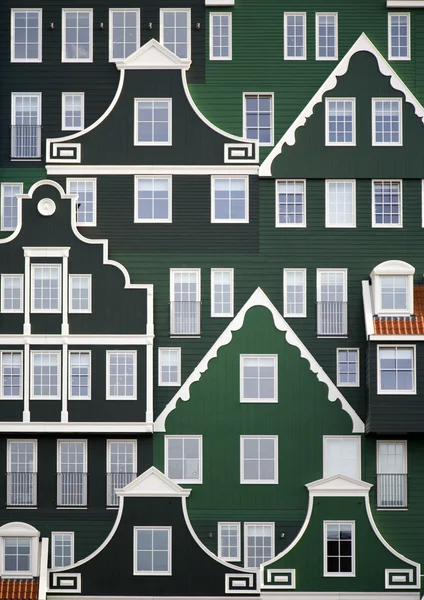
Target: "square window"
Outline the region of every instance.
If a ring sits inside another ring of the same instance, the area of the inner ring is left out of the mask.
[[[211,317],[233,317],[233,312],[234,278],[234,273],[233,269],[211,269]]]
[[[84,93],[62,93],[62,130],[66,130],[75,131],[84,129]]]
[[[76,10],[64,9],[62,11],[62,62],[92,62],[93,58],[93,45],[92,41],[93,21],[93,9],[80,9]]]
[[[60,399],[61,395],[60,388],[60,369],[61,357],[59,351],[55,352],[41,351],[42,352],[31,351],[31,399]]]
[[[0,387],[0,397],[3,399],[22,399],[23,369],[23,356],[21,351],[0,351],[0,358],[1,378]]]
[[[51,543],[52,551],[52,568],[57,568],[66,567],[74,563],[74,532],[51,532],[52,539]]]
[[[69,282],[70,291],[69,296],[69,313],[91,313],[92,307],[91,308],[92,292],[92,280],[91,275],[69,275]]]
[[[128,399],[137,400],[137,379],[136,375],[137,365],[137,355],[136,351],[126,352],[117,352],[107,351],[107,399],[111,400]]]
[[[219,13],[211,12],[209,16],[209,30],[210,56],[210,60],[232,60],[232,13]]]
[[[378,346],[378,394],[416,394],[416,389],[415,348],[404,346]]]
[[[91,399],[91,353],[88,351],[69,351],[69,399]]]
[[[337,13],[316,13],[316,60],[338,60],[338,17]]]
[[[135,201],[135,222],[146,223],[168,223],[172,222],[172,176],[162,177],[155,177],[135,176],[135,188],[136,192]]]
[[[273,355],[263,355],[259,356],[253,355],[241,355],[240,360],[241,381],[240,384],[240,402],[278,402],[278,395],[277,356]]]
[[[359,349],[340,348],[342,349],[337,349],[337,385],[340,387],[354,387],[359,386]]]
[[[284,13],[284,60],[306,60],[306,13]]]
[[[159,348],[159,378],[158,386],[179,386],[181,377],[181,348]]]
[[[140,47],[140,9],[124,10],[117,10],[109,9],[109,61],[120,61],[125,59]]]
[[[236,177],[224,178],[212,176],[211,184],[212,192],[212,223],[247,223],[249,220],[249,202],[248,181],[248,177]]]
[[[6,313],[12,312],[21,313],[23,312],[23,275],[1,275],[1,312]]]
[[[152,528],[144,527],[134,527],[134,575],[171,575],[171,527],[156,527]]]
[[[218,523],[218,557],[231,562],[240,561],[241,557],[240,538],[241,538],[240,529],[240,523],[222,523]]]
[[[252,436],[240,436],[241,450],[241,476],[240,483],[249,484],[274,484],[278,483],[278,436],[264,436],[260,437]]]
[[[356,227],[356,189],[355,180],[326,180],[326,227]]]
[[[135,99],[135,132],[134,145],[146,146],[149,145],[165,145],[167,146],[172,144],[172,100],[164,98],[162,99]]]
[[[160,43],[172,52],[182,59],[191,59],[191,13],[190,9],[178,9],[174,10],[160,9]]]
[[[373,200],[372,227],[402,227],[402,181],[397,181],[382,180],[372,182],[373,190]]]
[[[355,114],[356,108],[356,104],[355,99],[339,98],[326,98],[326,146],[356,146],[356,118]]]
[[[11,14],[12,23],[11,50],[11,62],[42,62],[42,9],[32,9],[28,10],[22,9],[12,9]]]
[[[243,93],[244,106],[243,119],[244,124],[243,129],[243,136],[252,140],[258,141],[260,146],[266,146],[274,144],[273,102],[274,98],[272,93],[268,94],[259,94]]]
[[[202,483],[202,440],[201,436],[165,436],[165,457],[166,475],[171,479],[178,483]]]
[[[67,179],[67,194],[75,194],[78,196],[76,202],[76,222],[77,226],[96,226],[97,190],[97,179]]]
[[[408,276],[397,275],[393,276],[386,276],[381,275],[379,278],[381,291],[381,312],[389,311],[390,312],[408,312],[408,299],[409,285]]]
[[[244,567],[249,568],[258,569],[260,565],[274,557],[275,553],[275,523],[244,523]]]
[[[37,264],[31,264],[32,285],[31,286],[31,312],[36,313],[61,313],[61,265],[57,264]]]
[[[355,576],[355,553],[354,522],[334,522],[324,522],[324,534],[325,538],[324,553],[324,576],[330,577],[333,576]]]
[[[16,229],[18,222],[18,202],[17,195],[23,194],[23,183],[1,183],[1,231],[12,231]]]
[[[303,180],[280,180],[276,182],[276,227],[306,227],[306,195],[305,188],[307,183]]]
[[[4,558],[3,573],[8,574],[27,574],[31,577],[31,538],[21,537],[11,538],[3,538],[4,550]]]
[[[323,476],[324,478],[336,475],[341,475],[357,479],[361,479],[361,439],[357,436],[349,436],[345,437],[335,436],[324,436],[324,471]]]
[[[306,269],[284,269],[284,317],[306,317]]]
[[[410,13],[389,13],[388,17],[389,21],[388,43],[389,47],[388,56],[389,54],[389,60],[410,60]]]
[[[392,98],[382,99],[372,99],[372,113],[373,123],[372,142],[373,146],[402,146],[402,100],[399,98]]]

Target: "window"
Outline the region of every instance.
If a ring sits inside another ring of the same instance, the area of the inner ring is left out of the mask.
[[[326,98],[326,146],[352,146],[356,145],[356,122],[355,114],[356,108],[355,103],[355,99],[350,99],[342,98],[338,99],[334,98]]]
[[[284,60],[306,60],[306,13],[284,13]]]
[[[12,9],[11,14],[12,23],[11,30],[11,62],[42,62],[42,9],[34,9],[30,10],[20,9]]]
[[[172,99],[162,99],[135,99],[135,135],[134,144],[142,146],[153,145],[172,145]]]
[[[4,567],[3,572],[10,575],[25,574],[32,575],[31,570],[31,538],[21,537],[7,538],[3,538],[4,548]]]
[[[377,441],[377,506],[381,508],[407,508],[407,441],[395,441]]]
[[[274,557],[275,553],[275,527],[274,523],[244,523],[244,568],[258,568],[264,562]]]
[[[408,276],[395,275],[397,276],[381,276],[379,277],[381,292],[381,312],[390,312],[395,313],[404,312],[408,312]]]
[[[211,317],[233,317],[233,301],[234,273],[233,269],[211,269]]]
[[[388,43],[389,47],[388,53],[389,57],[389,60],[410,60],[410,13],[398,13],[400,14],[389,13],[388,17],[389,21]]]
[[[324,534],[325,538],[324,553],[324,576],[355,576],[354,533],[354,522],[324,522]]]
[[[378,346],[378,394],[415,394],[415,347],[400,346],[399,347],[393,346]]]
[[[190,59],[191,49],[191,29],[190,24],[191,20],[190,13],[190,9],[184,9],[170,10],[160,9],[160,42],[168,49],[182,59]]]
[[[331,13],[327,14],[321,13],[316,13],[316,60],[338,60],[338,17],[337,13]]]
[[[31,351],[31,366],[32,372],[31,399],[60,399],[60,352],[39,351]]]
[[[135,183],[136,194],[135,201],[135,222],[148,223],[156,222],[159,223],[168,223],[172,222],[172,177],[139,177],[135,176]]]
[[[273,118],[273,94],[263,94],[243,93],[244,106],[243,117],[244,121],[243,130],[243,134],[246,138],[258,141],[261,146],[274,145]]]
[[[356,188],[355,181],[342,180],[338,181],[332,180],[326,180],[326,227],[356,227]]]
[[[58,441],[58,477],[57,500],[58,506],[85,506],[87,503],[87,444],[86,440],[73,441],[69,440]]]
[[[385,316],[401,316],[410,315],[414,312],[413,283],[413,277],[416,269],[404,261],[393,260],[391,261],[386,261],[376,266],[371,273],[372,289],[374,305],[373,309],[375,314]]]
[[[201,297],[200,290],[200,269],[183,270],[171,269],[170,302],[170,333],[175,336],[196,335],[200,335],[200,311],[201,305],[200,301]]]
[[[361,441],[359,437],[351,436],[348,437],[324,436],[324,478],[336,475],[342,475],[357,479],[361,479]]]
[[[93,58],[92,53],[93,49],[92,47],[93,13],[92,9],[84,9],[74,10],[62,9],[62,62],[92,62]]]
[[[390,99],[372,99],[372,115],[373,123],[372,142],[373,146],[402,146],[402,103],[401,99],[388,98]]]
[[[52,560],[51,558],[52,568],[66,567],[74,563],[74,532],[51,532],[52,540],[51,544],[52,550]]]
[[[277,365],[277,356],[271,355],[264,355],[260,356],[250,355],[240,355],[240,362],[241,379],[240,384],[240,402],[278,402]]]
[[[84,129],[84,93],[62,93],[62,130],[80,130]]]
[[[78,197],[76,203],[76,224],[79,226],[96,226],[97,185],[96,179],[67,179],[67,194],[76,194]]]
[[[218,557],[231,562],[241,560],[240,545],[240,523],[231,522],[227,523],[218,523]]]
[[[306,227],[306,197],[305,190],[306,184],[304,180],[281,180],[276,182],[276,227]]]
[[[37,503],[37,441],[28,439],[22,440],[7,440],[7,506],[35,506]]]
[[[4,231],[12,231],[16,229],[18,222],[18,202],[17,195],[23,194],[23,183],[1,183],[1,229]]]
[[[274,484],[278,483],[278,440],[277,436],[263,436],[259,437],[253,436],[240,436],[241,450],[241,476],[240,483],[251,484]]]
[[[359,350],[357,349],[341,348],[343,349],[337,349],[337,385],[340,387],[355,387],[359,386]]]
[[[69,275],[69,282],[70,292],[69,296],[70,300],[69,309],[69,313],[91,313],[91,275]]]
[[[41,93],[25,94],[12,93],[11,153],[11,159],[41,159]]]
[[[91,399],[91,353],[88,351],[69,351],[69,399]]]
[[[140,9],[124,10],[114,10],[110,9],[109,14],[109,61],[119,61],[125,59],[139,48],[140,44]]]
[[[107,399],[137,399],[136,366],[136,351],[118,352],[107,351]]]
[[[181,377],[181,348],[159,348],[159,367],[158,386],[179,386]]]
[[[153,528],[143,527],[134,527],[134,575],[171,575],[171,527],[157,527]]]
[[[178,483],[202,483],[202,436],[165,436],[165,457],[166,475],[171,479]]]
[[[31,311],[34,313],[56,313],[61,312],[61,296],[60,292],[61,274],[61,266],[57,264],[32,264],[31,269],[32,278],[31,301]]]
[[[394,181],[382,180],[382,181],[372,181],[373,198],[372,227],[402,227],[402,181]]]
[[[232,60],[232,13],[217,13],[211,12],[209,16],[210,44],[210,60]]]
[[[12,312],[21,313],[23,312],[23,275],[1,275],[1,311],[4,313]]]
[[[328,270],[317,269],[317,335],[330,335],[334,336],[347,335],[347,269],[339,270],[334,269]]]
[[[0,390],[0,399],[22,399],[22,369],[23,363],[21,351],[1,351],[0,354],[1,379]]]
[[[212,176],[211,182],[212,192],[212,223],[247,223],[249,220],[248,185],[248,177],[236,177],[224,178]]]
[[[136,477],[137,466],[136,468],[137,459],[136,452],[138,443],[134,440],[108,440],[107,445],[107,498],[106,500],[107,506],[118,506],[119,502],[118,497],[115,492],[116,489],[120,489],[124,487]]]
[[[284,269],[284,317],[306,317],[306,269]]]

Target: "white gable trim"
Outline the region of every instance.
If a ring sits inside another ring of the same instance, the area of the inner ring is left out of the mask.
[[[341,475],[336,475],[325,478],[306,484],[308,490],[311,497],[346,497],[359,496],[368,497],[369,491],[373,486],[367,482]]]
[[[377,60],[378,66],[380,71],[383,75],[391,77],[390,82],[391,86],[405,95],[405,100],[413,105],[417,116],[424,122],[424,108],[396,73],[387,61],[370,40],[364,32],[361,35],[346,54],[295,120],[262,164],[259,171],[260,176],[269,177],[272,175],[272,166],[273,160],[281,153],[284,143],[292,147],[296,141],[296,132],[298,128],[304,126],[307,120],[312,115],[315,105],[323,101],[323,95],[327,92],[335,88],[337,84],[337,78],[343,75],[347,72],[351,57],[358,52],[368,52],[374,55]]]
[[[129,497],[186,497],[190,495],[192,489],[184,489],[170,479],[155,467],[151,467],[123,488],[116,491],[116,496]]]
[[[187,59],[182,59],[166,48],[155,39],[151,39],[150,41],[143,45],[121,62],[116,62],[116,66],[118,70],[138,69],[153,69],[157,70],[164,69],[188,69],[191,64],[191,60]]]
[[[203,372],[207,370],[211,359],[216,358],[219,349],[231,342],[233,332],[239,330],[243,325],[247,311],[254,306],[264,306],[272,313],[275,327],[279,330],[285,332],[287,342],[300,350],[301,357],[308,361],[312,372],[316,374],[318,380],[326,384],[328,388],[328,400],[332,402],[339,400],[344,411],[348,413],[352,420],[352,433],[364,433],[364,424],[352,407],[299,338],[266,295],[260,287],[256,290],[230,323],[203,358],[182,386],[170,401],[155,421],[155,431],[166,432],[166,418],[176,407],[178,400],[186,401],[190,400],[190,388],[193,383],[199,380]]]

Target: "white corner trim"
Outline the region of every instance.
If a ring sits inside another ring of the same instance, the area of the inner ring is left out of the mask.
[[[308,361],[312,372],[316,374],[318,380],[326,384],[328,388],[328,400],[332,402],[340,400],[342,408],[352,418],[352,433],[364,433],[364,423],[355,411],[309,351],[259,286],[212,346],[178,391],[163,410],[156,420],[154,426],[156,431],[166,432],[166,418],[176,407],[178,400],[186,401],[190,400],[190,390],[191,384],[199,380],[201,376],[208,368],[210,360],[216,357],[219,349],[231,342],[233,332],[239,330],[243,325],[247,311],[254,306],[264,306],[272,313],[275,327],[280,331],[286,332],[286,341],[300,350],[300,356]]]
[[[424,108],[371,41],[365,33],[362,33],[346,54],[295,120],[259,168],[259,175],[265,177],[270,177],[272,174],[272,161],[281,153],[284,143],[292,147],[296,141],[296,132],[298,128],[304,126],[307,120],[312,114],[315,106],[322,101],[325,93],[335,88],[337,84],[337,79],[346,73],[348,69],[350,61],[353,55],[359,52],[369,52],[375,56],[381,74],[391,77],[390,82],[391,86],[405,95],[405,101],[411,103],[415,110],[415,114],[424,122]]]
[[[371,296],[371,287],[369,281],[364,280],[366,281],[362,281],[362,292],[365,322],[366,334],[368,340],[374,333],[374,325],[372,305]]]
[[[39,591],[38,600],[46,600],[47,591],[48,585],[48,568],[49,546],[49,538],[42,538],[41,541],[40,557],[39,576]]]
[[[181,69],[186,70],[190,68],[191,63],[191,59],[181,59],[171,51],[153,38],[151,40],[136,50],[130,55],[122,61],[116,61],[116,66],[118,70],[138,69],[152,69],[156,70],[163,69]]]

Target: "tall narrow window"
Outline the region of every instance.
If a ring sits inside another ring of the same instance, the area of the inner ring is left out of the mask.
[[[13,93],[12,98],[11,146],[11,159],[41,159],[41,93],[36,93],[32,94],[28,93],[23,94]]]
[[[390,346],[384,347],[380,346],[378,349],[378,394],[416,394],[415,369],[415,348],[406,346]]]
[[[372,182],[373,209],[372,214],[372,227],[402,227],[402,181],[392,181],[382,180]]]
[[[69,399],[90,399],[91,395],[91,353],[88,351],[69,351]]]
[[[248,177],[236,177],[224,178],[212,176],[212,223],[244,223],[249,221],[248,180]]]
[[[284,269],[284,317],[306,317],[306,269]]]
[[[201,297],[200,288],[200,269],[183,270],[177,269],[171,269],[170,297],[170,333],[175,336],[200,335],[200,314],[201,305],[200,301]]]
[[[326,227],[356,227],[356,188],[354,180],[326,180]]]
[[[338,17],[337,13],[316,13],[316,60],[338,60]]]
[[[244,567],[258,569],[262,563],[271,559],[275,554],[275,523],[244,523]]]
[[[31,264],[32,281],[31,290],[31,312],[49,313],[61,312],[61,266],[57,264]]]
[[[306,13],[284,13],[284,58],[287,60],[306,60]]]
[[[92,54],[93,50],[92,45],[93,17],[93,13],[92,9],[80,9],[76,10],[62,9],[62,62],[92,62],[93,58]]]
[[[69,299],[70,303],[69,308],[70,313],[91,313],[92,291],[92,280],[91,275],[69,275]]]
[[[58,473],[57,502],[58,506],[85,506],[87,503],[87,444],[86,440],[73,441],[67,440],[60,440],[58,443]]]
[[[97,186],[97,179],[67,179],[67,193],[79,195],[76,202],[76,222],[78,226],[96,226]]]
[[[165,436],[165,472],[168,477],[178,483],[202,483],[202,440],[201,436]]]
[[[34,440],[12,440],[7,441],[7,506],[35,506],[37,503],[37,442]]]
[[[359,349],[337,349],[337,385],[340,387],[354,387],[359,386]]]
[[[347,270],[333,270],[317,270],[317,331],[318,335],[328,335],[332,336],[347,335]]]
[[[170,575],[172,562],[171,557],[171,527],[157,527],[153,528],[143,527],[134,527],[134,575]]]
[[[241,474],[240,483],[249,484],[274,484],[278,483],[278,440],[277,436],[263,436],[259,437],[253,436],[240,436],[241,452]]]
[[[306,205],[305,180],[281,180],[276,182],[276,227],[306,227]]]
[[[5,313],[10,312],[23,313],[23,275],[1,275],[1,312]]]
[[[359,437],[353,436],[339,437],[341,436],[324,436],[324,478],[336,475],[342,475],[358,479],[361,479],[361,441]]]
[[[233,317],[233,299],[234,273],[233,269],[211,269],[211,317]]]
[[[60,352],[38,351],[31,351],[31,371],[32,375],[31,396],[32,399],[60,399]]]
[[[388,43],[389,47],[389,60],[410,60],[410,13],[401,13],[397,14],[393,13],[389,13],[388,17],[389,21]]]
[[[211,12],[209,21],[210,35],[210,60],[231,60],[232,56],[232,13],[217,13]]]
[[[325,538],[324,551],[324,576],[355,576],[355,571],[354,531],[354,522],[324,522],[324,534]]]
[[[22,194],[23,192],[23,183],[1,183],[1,229],[4,231],[11,231],[16,229],[18,221],[18,204],[17,195]]]
[[[12,23],[11,28],[12,33],[11,38],[11,62],[42,62],[42,9],[12,9],[11,14]]]
[[[181,348],[159,348],[158,363],[159,361],[158,372],[159,370],[158,383],[159,386],[179,386],[181,378]]]
[[[0,351],[0,358],[1,378],[0,387],[0,399],[22,399],[22,371],[23,363],[21,351]]]
[[[381,508],[403,508],[407,507],[407,441],[393,441],[377,441],[377,506]]]
[[[220,522],[218,525],[218,556],[223,559],[232,562],[241,560],[240,539],[240,523],[236,522],[227,522],[229,523]]]
[[[62,130],[80,130],[84,129],[84,93],[62,93]]]
[[[249,139],[258,141],[261,146],[274,145],[273,104],[273,94],[256,94],[246,93],[243,95],[244,103],[244,110],[243,114],[244,124],[244,130],[243,135]]]
[[[137,397],[137,355],[136,351],[119,352],[113,351],[107,351],[107,399],[113,400],[120,399],[131,399],[135,400]]]
[[[134,145],[172,145],[172,99],[161,98],[163,99],[135,99],[135,132]]]
[[[326,146],[352,146],[356,145],[356,119],[355,115],[356,107],[355,99],[337,98],[326,98]]]
[[[402,146],[402,100],[398,98],[379,99],[372,99],[373,126],[372,139],[373,146]]]
[[[160,42],[168,49],[182,59],[189,59],[191,54],[191,20],[190,9],[177,9],[175,10],[161,9],[160,14]]]
[[[106,500],[107,506],[118,506],[119,501],[115,491],[124,487],[136,477],[137,463],[136,451],[137,447],[137,442],[133,440],[109,440],[107,444],[107,496]]]
[[[148,223],[168,223],[172,222],[172,176],[162,177],[155,177],[135,176],[135,188],[136,192],[135,203],[135,222]]]
[[[66,567],[74,563],[74,532],[51,532],[52,539],[51,543],[52,551],[52,567],[55,568]]]
[[[140,9],[124,10],[114,10],[110,9],[109,14],[109,61],[119,61],[125,59],[139,48],[140,44]]]
[[[240,360],[241,381],[240,382],[240,402],[277,402],[278,398],[277,356],[271,355],[241,355]]]

